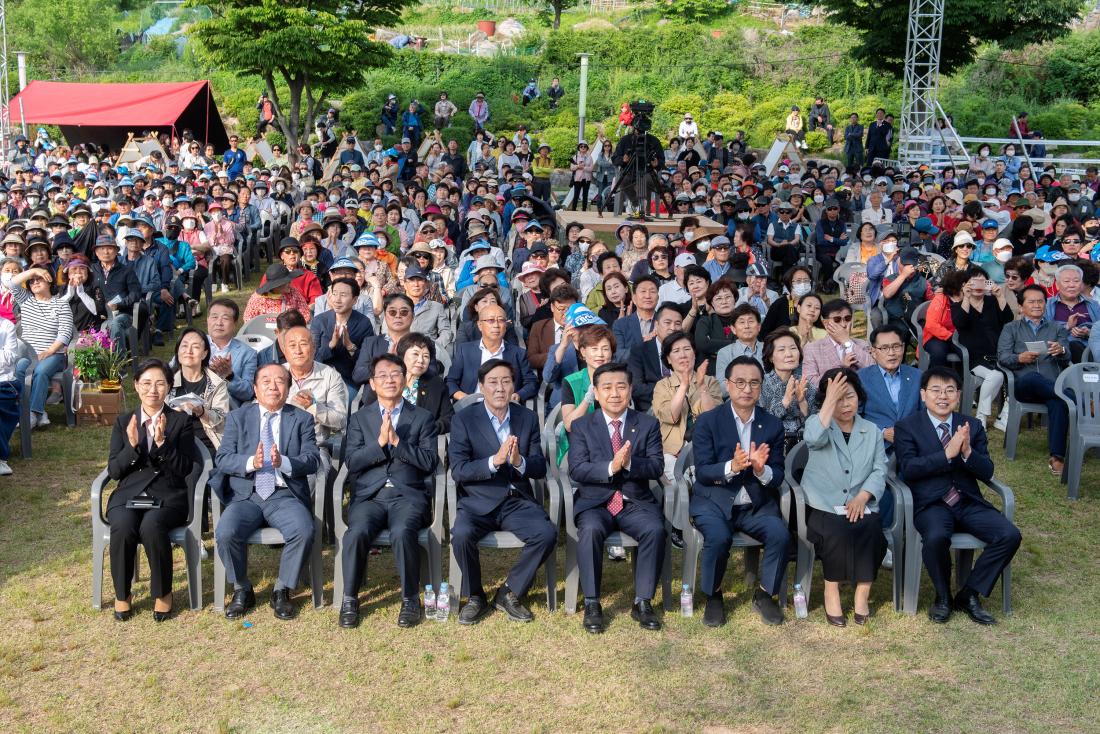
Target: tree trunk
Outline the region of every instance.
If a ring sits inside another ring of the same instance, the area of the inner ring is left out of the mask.
[[[553,2],[552,4],[554,11],[554,17],[552,26],[553,30],[557,30],[560,28],[562,9],[562,2]]]

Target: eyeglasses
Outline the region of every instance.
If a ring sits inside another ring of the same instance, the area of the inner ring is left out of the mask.
[[[1079,244],[1077,245],[1083,244],[1081,240],[1077,238],[1064,238],[1062,241],[1063,245],[1070,244]]]
[[[899,343],[895,344],[889,344],[878,346],[872,347],[878,351],[887,352],[902,352],[905,348],[904,344]]]
[[[961,243],[955,246],[955,249],[966,249],[970,250],[974,249],[974,245],[967,243]]]
[[[843,324],[850,323],[854,320],[852,315],[848,315],[846,316],[832,317],[831,316],[829,320],[837,324]]]
[[[738,391],[743,391],[747,389],[753,391],[760,390],[763,381],[757,380],[750,380],[738,379],[736,380],[729,380],[730,384]]]
[[[402,309],[400,310],[387,310],[386,314],[392,317],[406,317],[412,314],[409,309]]]
[[[499,318],[488,318],[486,319],[479,319],[479,323],[483,323],[493,325],[503,325],[507,323],[507,319]]]
[[[948,387],[938,387],[926,388],[927,392],[934,397],[952,397],[958,394],[959,391],[957,387],[950,386]]]

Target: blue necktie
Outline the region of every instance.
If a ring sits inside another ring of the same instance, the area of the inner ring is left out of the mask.
[[[264,454],[264,462],[262,468],[258,468],[255,479],[255,490],[262,500],[268,499],[275,492],[275,475],[276,469],[271,465],[270,460],[271,451],[274,444],[273,425],[274,413],[268,412],[263,423],[261,438]]]

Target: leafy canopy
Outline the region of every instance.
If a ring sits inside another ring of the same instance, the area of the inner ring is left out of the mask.
[[[997,42],[1004,48],[1016,49],[1032,43],[1041,43],[1055,39],[1069,32],[1069,23],[1078,16],[1082,7],[1080,0],[946,0],[940,60],[940,73],[949,74],[975,59],[978,45],[983,42]],[[859,59],[877,69],[901,76],[904,66],[910,2],[906,0],[818,0],[829,12],[831,21],[842,23],[856,30],[860,39],[852,52]]]

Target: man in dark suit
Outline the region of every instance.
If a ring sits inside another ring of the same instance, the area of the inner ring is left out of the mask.
[[[232,599],[225,609],[226,618],[235,619],[246,614],[255,604],[255,595],[247,573],[247,540],[253,532],[267,525],[279,530],[284,538],[279,573],[271,598],[275,617],[289,620],[296,613],[289,594],[297,585],[303,564],[312,550],[314,527],[309,477],[317,471],[320,459],[312,416],[304,410],[286,404],[291,376],[282,365],[266,365],[256,372],[254,388],[257,402],[232,411],[226,421],[224,435],[214,462],[219,477],[212,485],[225,506],[215,530],[216,547],[227,570],[228,579],[234,588]]]
[[[651,489],[651,482],[662,477],[664,463],[659,424],[652,416],[628,409],[631,399],[631,375],[625,364],[614,362],[599,366],[593,376],[593,384],[600,409],[575,421],[570,432],[569,465],[570,478],[575,485],[574,515],[578,534],[578,564],[585,605],[583,625],[590,633],[600,633],[606,627],[600,597],[604,543],[610,533],[619,530],[634,538],[639,544],[635,562],[635,595],[631,614],[644,630],[659,630],[662,625],[653,608],[652,601],[665,552],[666,532],[661,508]]]
[[[414,305],[411,299],[403,293],[387,295],[383,302],[383,334],[370,336],[360,342],[352,377],[353,382],[357,387],[369,383],[374,358],[385,353],[395,353],[397,343],[406,335],[410,333],[414,318]]]
[[[352,492],[347,514],[348,526],[343,539],[343,597],[339,618],[340,627],[354,628],[360,619],[358,595],[369,549],[380,532],[389,528],[396,563],[401,579],[402,601],[398,619],[398,627],[413,627],[421,619],[418,533],[429,521],[428,486],[437,462],[437,434],[433,415],[403,400],[406,372],[405,364],[395,355],[383,354],[375,359],[370,385],[377,399],[353,414],[349,420],[344,459]]]
[[[628,360],[628,368],[632,376],[632,390],[635,409],[643,412],[648,411],[651,405],[654,387],[661,379],[669,374],[668,368],[661,362],[660,345],[669,334],[682,328],[683,316],[673,303],[667,302],[660,305],[657,309],[655,318],[656,322],[653,332],[655,336],[647,341],[643,340],[639,346],[631,350]]]
[[[452,397],[456,401],[467,395],[478,392],[480,377],[480,366],[497,358],[511,364],[515,375],[514,381],[515,392],[511,399],[516,402],[523,402],[535,396],[538,386],[537,379],[527,359],[525,350],[504,341],[504,336],[508,323],[504,310],[498,306],[492,305],[483,308],[478,315],[478,327],[483,337],[475,342],[465,342],[458,345],[446,381]]]
[[[479,389],[485,400],[456,413],[451,425],[451,439],[448,452],[453,478],[459,490],[457,511],[451,533],[451,546],[463,575],[464,586],[468,589],[468,601],[459,614],[459,624],[475,624],[490,610],[482,584],[478,543],[489,532],[501,530],[514,533],[526,543],[505,582],[495,594],[494,606],[516,621],[531,621],[533,615],[521,601],[529,588],[538,569],[554,551],[558,533],[542,506],[536,501],[531,482],[546,476],[546,461],[541,450],[538,420],[533,411],[510,401],[515,394],[514,367],[505,360],[493,359],[480,366],[478,373]]]
[[[374,330],[369,318],[354,309],[362,289],[353,278],[341,278],[333,282],[327,295],[330,309],[314,316],[309,328],[316,348],[315,359],[335,368],[348,386],[349,400],[354,397],[356,386],[353,376],[358,350],[366,338],[374,335]]]
[[[953,411],[958,401],[960,384],[956,373],[949,368],[933,367],[922,376],[921,397],[925,409],[902,420],[895,427],[895,447],[899,474],[912,490],[914,506],[914,524],[922,539],[922,556],[937,595],[928,615],[935,623],[946,623],[955,609],[965,612],[974,622],[985,625],[995,624],[995,619],[981,606],[979,595],[988,597],[997,579],[1016,553],[1021,541],[1021,532],[983,497],[976,479],[990,480],[995,468],[988,452],[987,435],[980,421]],[[963,586],[952,599],[950,592],[950,543],[953,532],[968,532],[987,544]]]
[[[653,275],[646,275],[634,280],[632,301],[634,308],[634,312],[615,321],[613,328],[617,346],[616,361],[626,361],[634,348],[655,337],[655,310],[658,304],[659,283]]]
[[[777,625],[783,623],[783,611],[774,598],[782,587],[791,539],[787,524],[779,511],[777,491],[784,477],[784,433],[781,421],[757,407],[764,375],[761,365],[752,357],[740,356],[731,361],[724,375],[731,405],[723,404],[701,415],[694,426],[693,443],[696,478],[690,503],[692,522],[703,536],[700,589],[707,597],[703,623],[716,627],[725,623],[726,615],[721,589],[734,532],[743,532],[764,544],[758,587],[754,593],[752,606],[766,624]]]
[[[894,426],[902,419],[917,412],[920,407],[920,386],[921,374],[919,370],[903,363],[907,335],[898,325],[886,324],[874,330],[870,336],[871,354],[876,364],[859,369],[858,376],[866,394],[866,400],[862,408],[862,415],[881,429],[888,448],[892,448],[894,437]],[[880,518],[884,529],[892,525],[894,514],[894,502],[892,492],[886,492],[879,501]]]

